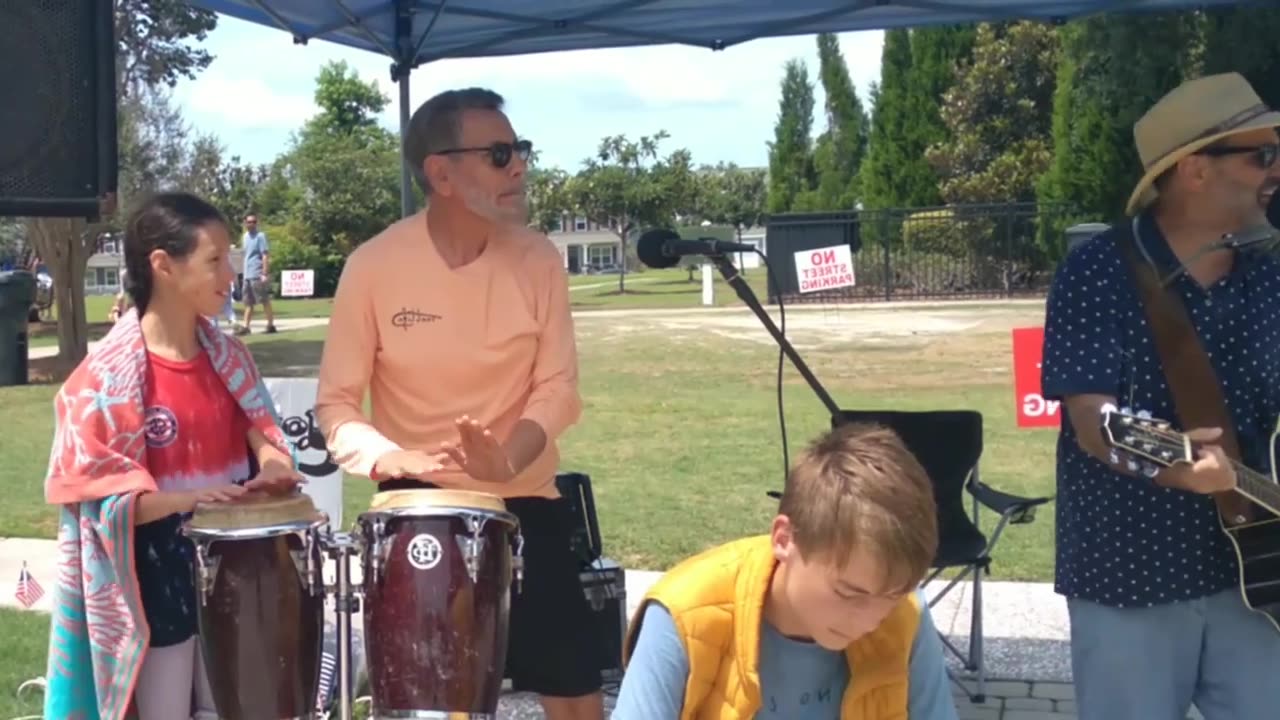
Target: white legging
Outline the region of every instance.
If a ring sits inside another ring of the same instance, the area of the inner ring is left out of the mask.
[[[198,638],[194,636],[184,642],[174,646],[148,648],[139,675],[135,691],[135,699],[139,720],[218,720]],[[192,701],[194,689],[194,716]]]

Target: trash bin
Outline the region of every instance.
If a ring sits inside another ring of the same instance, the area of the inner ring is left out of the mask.
[[[1105,223],[1083,223],[1072,226],[1066,229],[1065,233],[1067,241],[1067,252],[1068,254],[1078,247],[1099,234],[1110,229],[1110,225]]]
[[[36,288],[36,278],[32,273],[23,271],[0,272],[0,387],[28,384],[28,321],[29,311],[35,300]]]

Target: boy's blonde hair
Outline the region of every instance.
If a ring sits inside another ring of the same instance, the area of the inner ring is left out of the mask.
[[[856,549],[865,548],[879,558],[887,573],[884,591],[892,593],[908,592],[916,587],[931,566],[938,544],[937,513],[931,482],[920,463],[892,430],[876,425],[854,423],[843,425],[814,440],[797,459],[787,477],[779,511],[790,519],[794,540],[805,560],[820,558],[845,568]]]

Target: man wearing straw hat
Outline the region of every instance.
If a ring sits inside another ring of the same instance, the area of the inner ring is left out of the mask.
[[[1277,159],[1280,114],[1269,110],[1241,75],[1230,73],[1190,80],[1168,93],[1134,125],[1134,138],[1145,169],[1127,204],[1127,218],[1072,252],[1059,268],[1048,296],[1042,382],[1045,398],[1062,400],[1066,411],[1057,446],[1056,590],[1067,597],[1079,717],[1091,720],[1183,719],[1193,702],[1208,720],[1243,720],[1280,714],[1280,631],[1266,617],[1247,608],[1241,596],[1236,554],[1222,528],[1213,492],[1230,497],[1237,480],[1224,448],[1232,443],[1220,427],[1182,427],[1173,401],[1169,371],[1157,353],[1150,316],[1143,300],[1161,294],[1182,305],[1208,358],[1227,410],[1243,465],[1270,472],[1269,438],[1280,412],[1280,261],[1261,252],[1227,248],[1228,242],[1265,226],[1265,208],[1280,181]],[[1173,465],[1149,477],[1112,452],[1099,427],[1108,404],[1150,412],[1206,443],[1196,462]]]

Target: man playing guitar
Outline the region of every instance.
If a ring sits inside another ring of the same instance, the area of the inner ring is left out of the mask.
[[[1235,73],[1190,80],[1163,97],[1135,126],[1135,141],[1146,170],[1128,203],[1127,218],[1071,253],[1058,270],[1048,297],[1042,383],[1044,397],[1062,400],[1066,411],[1057,446],[1056,591],[1067,597],[1079,717],[1092,720],[1183,719],[1193,702],[1208,720],[1241,720],[1275,716],[1280,706],[1280,634],[1265,617],[1246,608],[1238,589],[1240,568],[1211,493],[1233,490],[1236,484],[1222,427],[1181,427],[1204,444],[1193,463],[1173,464],[1149,479],[1115,460],[1100,431],[1101,409],[1109,403],[1141,409],[1178,424],[1179,416],[1136,280],[1136,269],[1146,262],[1182,305],[1219,381],[1244,466],[1270,472],[1269,440],[1280,414],[1280,260],[1224,247],[1223,237],[1266,223],[1263,210],[1279,183],[1280,114],[1269,110],[1243,78]]]

